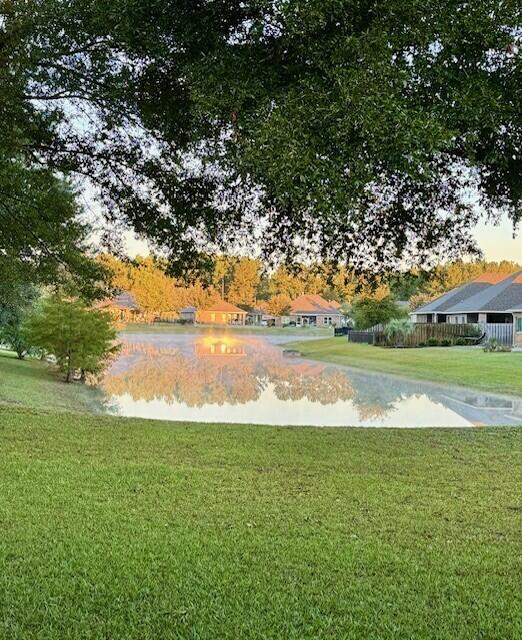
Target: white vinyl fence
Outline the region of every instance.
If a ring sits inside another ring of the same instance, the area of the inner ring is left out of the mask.
[[[502,344],[511,345],[513,344],[513,323],[482,323],[479,325],[486,334],[486,339],[495,339]]]

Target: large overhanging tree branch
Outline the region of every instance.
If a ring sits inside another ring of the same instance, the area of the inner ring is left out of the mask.
[[[174,268],[195,264],[201,250],[248,241],[261,244],[267,255],[290,259],[311,253],[328,261],[346,261],[355,267],[381,269],[404,263],[422,263],[439,256],[455,257],[476,251],[468,233],[477,220],[478,205],[486,216],[506,212],[516,225],[520,217],[522,108],[520,60],[521,4],[494,0],[472,3],[449,0],[396,0],[216,1],[152,0],[146,3],[118,0],[107,4],[83,0],[28,0],[22,3],[5,3],[0,45],[3,117],[12,123],[1,143],[24,152],[28,163],[41,163],[51,171],[88,176],[99,192],[109,217],[127,222],[167,252]]]

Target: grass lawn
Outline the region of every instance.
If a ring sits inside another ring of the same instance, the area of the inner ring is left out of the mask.
[[[105,638],[130,640],[183,638],[218,639],[452,639],[516,639],[522,637],[522,429],[426,430],[349,430],[179,424],[19,409],[0,406],[0,638],[13,639]]]
[[[36,360],[27,359],[23,361],[18,360],[14,353],[0,350],[0,404],[47,409],[52,409],[76,411],[96,411],[100,406],[100,394],[93,388],[81,385],[66,385],[53,366]]]
[[[174,333],[178,334],[209,333],[214,331],[237,333],[265,335],[287,335],[292,338],[299,336],[331,337],[333,334],[333,327],[281,327],[243,326],[205,325],[193,325],[189,324],[185,325],[161,323],[143,324],[138,323],[136,324],[128,324],[121,332],[126,334],[143,333]]]
[[[293,342],[288,345],[299,350],[304,357],[362,369],[379,371],[448,384],[453,384],[472,387],[493,392],[522,395],[522,353],[484,353],[481,348],[463,347],[404,349],[389,349],[347,342],[346,338],[333,338],[324,340]]]
[[[454,430],[322,429],[168,423],[66,412],[67,407],[85,411],[94,398],[88,389],[59,382],[52,369],[40,362],[21,362],[6,354],[0,356],[0,634],[2,640],[108,639],[112,640],[201,639],[365,640],[370,639],[505,640],[522,638],[522,428]]]

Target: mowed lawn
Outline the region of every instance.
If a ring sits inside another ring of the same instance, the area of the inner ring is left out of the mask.
[[[54,366],[38,360],[27,359],[23,361],[18,360],[14,353],[0,350],[0,404],[15,406],[75,411],[98,411],[101,407],[101,394],[91,387],[82,385],[67,385]]]
[[[92,390],[61,383],[51,368],[39,362],[22,362],[2,354],[0,368],[0,639],[19,640],[105,639],[116,640],[197,639],[361,639],[507,640],[522,636],[522,429],[326,429],[172,423],[98,416],[83,413],[93,400]]]
[[[109,638],[131,640],[183,638],[219,639],[449,639],[518,639],[522,632],[522,429],[408,430],[321,429],[181,424],[18,409],[0,406],[0,638],[13,639]]]
[[[472,387],[493,392],[522,395],[522,353],[517,352],[505,353],[485,353],[481,348],[467,347],[444,347],[397,349],[384,348],[361,344],[349,343],[345,337],[320,340],[292,342],[287,345],[299,350],[304,357],[320,360],[351,367],[401,375],[416,379],[429,380],[446,384],[454,384]]]

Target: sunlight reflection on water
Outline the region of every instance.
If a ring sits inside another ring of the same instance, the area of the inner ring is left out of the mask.
[[[215,333],[202,335],[124,335],[121,353],[104,378],[101,387],[113,412],[120,415],[170,420],[287,425],[335,426],[434,427],[455,426],[464,427],[486,424],[522,424],[522,399],[501,397],[468,390],[426,384],[387,375],[358,371],[302,359],[285,357],[280,342],[289,341],[290,337],[236,335]]]

